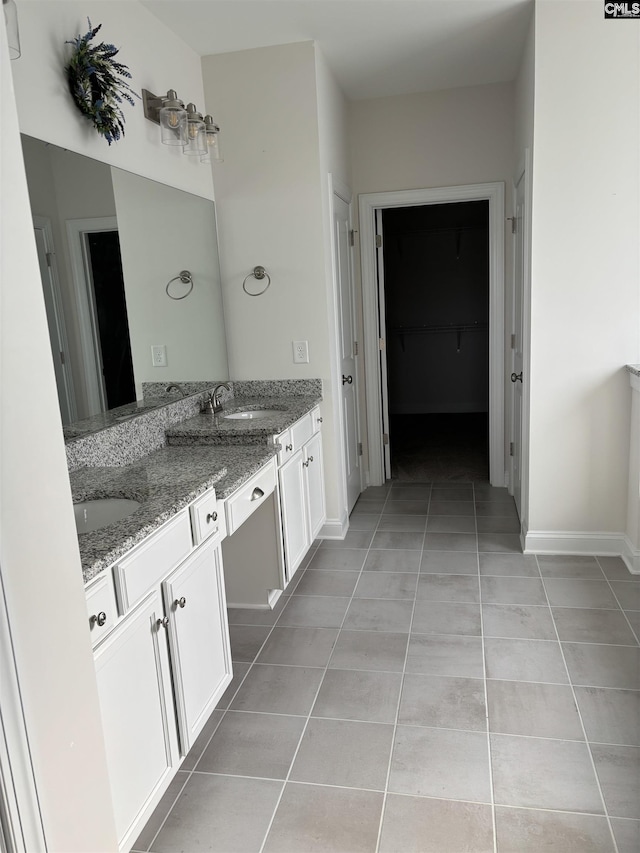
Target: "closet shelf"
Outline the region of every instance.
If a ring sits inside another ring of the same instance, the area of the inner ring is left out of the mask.
[[[405,350],[405,335],[420,335],[438,333],[455,332],[457,335],[457,342],[456,351],[460,353],[461,347],[461,337],[463,332],[484,330],[488,328],[488,323],[473,323],[436,324],[417,326],[399,326],[388,329],[388,334],[398,336],[403,353]]]

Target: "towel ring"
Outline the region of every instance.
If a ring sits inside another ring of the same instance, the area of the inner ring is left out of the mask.
[[[176,276],[169,281],[166,286],[166,292],[170,299],[179,300],[186,298],[192,291],[194,285],[192,273],[187,270],[183,270]],[[170,293],[170,288],[171,284],[179,279],[184,284],[189,284],[189,290],[181,296],[175,296]]]
[[[263,266],[256,266],[251,273],[246,276],[243,282],[242,286],[245,293],[250,296],[259,296],[266,292],[271,283],[271,278]],[[246,283],[250,277],[254,277],[256,280],[261,281],[266,278],[267,282],[264,288],[260,291],[256,293],[253,293],[247,290]]]

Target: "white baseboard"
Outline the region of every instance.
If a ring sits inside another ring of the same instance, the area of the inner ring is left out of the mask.
[[[554,554],[600,556],[621,556],[630,571],[634,573],[640,573],[640,552],[634,548],[628,537],[623,533],[588,532],[580,531],[523,531],[521,537],[523,552],[527,554]]]
[[[335,539],[340,540],[344,539],[349,528],[349,518],[345,515],[342,520],[336,519],[328,519],[323,526],[318,534],[318,538],[327,539]]]

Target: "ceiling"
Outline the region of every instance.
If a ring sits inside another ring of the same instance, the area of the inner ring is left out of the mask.
[[[309,40],[317,41],[348,99],[356,100],[507,81],[515,78],[534,0],[141,0],[144,5],[201,56]]]

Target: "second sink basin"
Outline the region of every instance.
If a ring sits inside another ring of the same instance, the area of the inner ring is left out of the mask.
[[[74,504],[74,515],[78,534],[82,534],[103,528],[130,515],[142,505],[136,500],[117,498],[105,498],[85,501]]]
[[[282,413],[282,410],[268,409],[261,409],[257,410],[250,410],[238,412],[235,412],[223,415],[224,419],[241,420],[257,419],[277,415]]]

